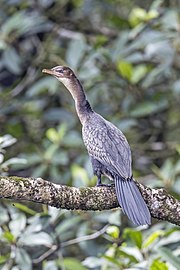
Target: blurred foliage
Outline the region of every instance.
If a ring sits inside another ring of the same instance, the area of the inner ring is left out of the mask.
[[[152,187],[164,187],[176,197],[180,190],[180,143],[179,139],[180,129],[180,116],[179,112],[180,98],[179,60],[180,46],[178,0],[170,1],[156,0],[152,2],[145,1],[103,0],[99,1],[67,0],[56,1],[50,0],[1,0],[0,20],[0,174],[43,177],[58,183],[79,186],[95,185],[96,180],[93,176],[89,159],[81,138],[81,127],[75,112],[73,100],[61,84],[56,80],[41,73],[42,69],[64,64],[73,68],[80,78],[86,90],[87,96],[95,110],[114,123],[126,134],[133,152],[133,175]],[[166,222],[155,222],[150,228],[132,228],[132,224],[118,210],[95,213],[70,212],[33,204],[24,204],[1,201],[0,208],[0,269],[26,270],[35,269],[51,270],[98,269],[129,269],[172,270],[179,269],[180,262],[179,258],[180,252],[178,248],[180,236],[178,228]]]

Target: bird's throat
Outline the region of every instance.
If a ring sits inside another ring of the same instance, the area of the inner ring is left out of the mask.
[[[92,111],[91,107],[89,103],[86,99],[86,96],[83,88],[79,80],[74,76],[73,78],[69,79],[69,78],[67,79],[65,78],[62,80],[61,81],[69,91],[71,94],[75,102],[75,105],[78,116],[82,124],[83,124],[86,119],[84,118],[88,117],[88,114],[92,112]]]

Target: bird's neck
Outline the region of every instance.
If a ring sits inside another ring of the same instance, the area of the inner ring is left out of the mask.
[[[83,88],[79,80],[75,77],[74,77],[70,79],[72,80],[63,81],[63,83],[69,91],[71,94],[75,102],[75,105],[78,116],[82,124],[84,123],[89,116],[93,111],[88,101],[87,101],[85,93]]]

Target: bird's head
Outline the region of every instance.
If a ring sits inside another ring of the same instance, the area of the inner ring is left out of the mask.
[[[71,94],[75,100],[80,99],[79,96],[81,96],[85,97],[81,83],[79,81],[72,70],[68,67],[64,66],[57,66],[51,69],[43,69],[42,72],[53,76],[57,79],[62,83],[64,84],[64,85],[68,90]]]
[[[63,83],[63,82],[68,80],[69,79],[73,79],[71,78],[75,77],[74,73],[69,67],[63,66],[57,66],[50,69],[43,69],[42,72],[45,73],[52,75],[57,78],[57,79]]]
[[[64,85],[71,94],[73,98],[75,101],[77,112],[81,122],[83,123],[85,120],[85,119],[82,112],[82,109],[83,105],[86,109],[87,102],[85,94],[82,86],[80,82],[73,72],[69,67],[63,66],[57,66],[51,69],[43,69],[42,72],[53,76],[57,79],[62,83],[64,84]]]

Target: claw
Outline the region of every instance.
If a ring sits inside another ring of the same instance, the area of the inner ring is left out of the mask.
[[[104,184],[100,183],[99,185],[97,182],[96,187],[114,187],[116,185],[112,184]]]

